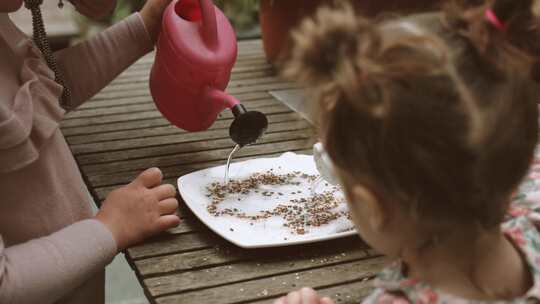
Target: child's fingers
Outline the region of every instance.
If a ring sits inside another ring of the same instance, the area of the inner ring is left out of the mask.
[[[320,304],[335,304],[334,301],[327,297],[325,297],[320,300]]]
[[[301,294],[299,292],[295,291],[288,294],[286,298],[286,303],[289,304],[301,304],[302,302]]]
[[[178,201],[174,198],[170,198],[163,200],[158,203],[158,208],[161,215],[173,214],[177,210],[178,206]]]
[[[273,303],[275,304],[287,304],[286,297],[284,297],[286,296],[282,297],[278,299]]]
[[[162,231],[173,228],[179,225],[180,224],[180,220],[178,216],[176,215],[165,215],[160,217],[157,221],[157,225],[158,231]]]
[[[312,288],[309,288],[305,287],[300,290],[301,298],[303,304],[319,304],[317,294]]]
[[[169,184],[165,184],[156,187],[151,190],[156,196],[159,201],[161,201],[170,198],[174,198],[176,194],[176,190],[175,187]]]
[[[151,188],[157,186],[161,183],[162,179],[162,173],[160,169],[158,168],[151,168],[142,172],[133,182],[147,188]]]

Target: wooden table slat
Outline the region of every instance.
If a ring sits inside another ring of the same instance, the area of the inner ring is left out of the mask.
[[[222,304],[244,302],[257,299],[266,298],[274,298],[282,294],[305,285],[319,288],[339,284],[345,282],[356,281],[372,277],[386,262],[385,258],[380,257],[378,258],[368,259],[334,266],[269,277],[261,279],[230,284],[213,288],[181,293],[157,298],[156,303],[161,304],[184,303],[191,303]]]
[[[259,69],[263,69],[271,66],[266,60],[263,54],[259,53],[251,55],[249,58],[239,57],[235,64],[234,69],[233,67],[233,72],[240,73],[244,70],[239,68],[246,67],[256,67]],[[153,65],[153,61],[143,62],[145,61],[140,61],[139,63],[123,73],[122,76],[132,71],[144,71],[149,72]]]
[[[328,297],[332,299],[335,303],[342,304],[358,304],[373,291],[373,279],[366,277],[359,280],[356,280],[349,283],[340,284],[335,286],[320,288],[317,291],[321,297]],[[272,304],[275,302],[275,298],[272,298],[254,302],[250,301],[251,304]],[[284,296],[286,293],[277,296]]]
[[[229,139],[229,146],[234,144],[229,137],[229,132],[228,128],[224,128],[207,131],[203,131],[205,138],[202,140],[196,133],[180,134],[166,134],[158,136],[153,136],[138,138],[127,139],[122,142],[114,141],[97,142],[86,144],[71,145],[74,155],[93,153],[135,149],[139,149],[143,147],[148,147],[161,146],[175,144],[186,143],[186,147],[190,147],[191,144],[196,144],[199,142],[207,142],[209,150],[214,149],[213,142],[208,142],[209,140],[224,139]],[[292,131],[308,129],[311,126],[306,121],[293,121],[279,122],[270,126],[267,135],[279,132],[283,135],[283,140],[290,140],[285,131]],[[260,139],[259,143],[263,143],[270,138]]]
[[[260,91],[281,90],[285,89],[289,89],[297,87],[297,86],[291,83],[285,82],[279,82],[275,83],[255,85],[247,87],[236,87],[226,91],[233,95],[244,93]],[[131,97],[148,96],[148,88],[142,88],[140,89],[132,90],[120,92],[100,93],[95,96],[93,100],[104,100]]]
[[[102,117],[117,114],[135,113],[144,112],[156,112],[157,108],[155,104],[147,102],[143,104],[127,105],[122,107],[100,108],[88,110],[80,111],[72,114],[65,120],[85,118]],[[251,108],[269,106],[276,105],[273,99],[268,98],[266,99],[261,99],[244,103],[247,108]]]
[[[223,165],[224,160],[218,160],[216,161],[209,161],[205,162],[165,168],[161,168],[164,175],[163,183],[174,185],[176,185],[176,178],[182,174],[187,174],[194,171],[215,166]],[[128,183],[125,182],[118,185],[110,186],[101,186],[94,189],[98,197],[98,201],[102,201],[112,190],[116,189],[120,185]],[[280,155],[285,151],[276,151],[272,153],[257,155],[252,155],[244,157],[236,157],[234,161],[243,161],[256,158],[263,157],[275,157]],[[300,154],[311,154],[313,149],[300,148],[302,149],[292,149],[287,152],[294,152]]]
[[[88,168],[88,172],[105,173],[110,172],[115,169],[108,169],[102,170],[101,165],[107,166],[112,163],[120,164],[125,168],[132,168],[139,166],[150,158],[163,157],[170,155],[177,155],[183,153],[195,152],[221,148],[230,148],[231,140],[227,136],[228,130],[224,130],[225,135],[221,138],[217,138],[211,141],[202,141],[194,142],[184,145],[173,144],[139,149],[135,149],[129,154],[122,155],[122,151],[112,152],[101,152],[94,158],[86,158],[84,163]],[[277,131],[266,134],[265,139],[260,141],[261,144],[288,140],[305,139],[311,138],[306,131],[307,128],[295,128],[285,132]],[[290,125],[287,121],[283,126],[284,128]],[[295,120],[293,124],[299,124]],[[94,154],[86,156],[96,156]]]
[[[128,113],[114,114],[106,116],[91,117],[87,118],[79,119],[78,118],[65,120],[61,123],[62,127],[75,127],[84,126],[90,124],[97,128],[98,125],[107,124],[130,121],[138,122],[139,120],[151,118],[162,117],[161,113],[154,111],[149,112],[142,112]],[[264,113],[275,113],[276,111],[287,112],[291,112],[290,107],[280,104],[271,105],[251,108],[251,110],[258,110]],[[228,112],[223,112],[222,115],[219,119],[226,119],[232,117],[232,113]]]
[[[161,160],[151,159],[146,163],[146,167],[160,166],[166,168],[170,166],[174,166],[174,168],[181,168],[180,161],[184,165],[188,166],[192,164],[221,160],[222,162],[227,159],[227,154],[231,152],[231,148],[193,153],[186,155],[180,155],[176,157]],[[237,154],[238,157],[247,156],[256,156],[263,155],[270,149],[277,152],[284,152],[301,149],[308,149],[313,143],[311,140],[301,139],[291,141],[256,145],[240,150]],[[128,183],[136,177],[141,172],[139,170],[102,175],[98,174],[89,176],[89,181],[96,187]],[[176,174],[183,174],[182,170],[178,170]],[[164,171],[164,176],[167,176]]]
[[[230,138],[227,138],[228,130],[224,130],[223,135],[211,141],[206,141],[187,144],[182,146],[185,150],[171,155],[161,155],[144,158],[87,165],[86,169],[89,174],[98,174],[102,175],[107,174],[146,168],[149,165],[162,167],[178,165],[205,160],[220,159],[220,155],[226,152],[223,150],[230,150],[231,142]],[[311,138],[306,135],[306,129],[304,125],[304,128],[291,131],[267,134],[264,141],[260,144],[278,143],[285,141],[298,143],[299,142],[303,145]],[[283,128],[294,128],[288,123],[284,123]],[[247,155],[240,152],[236,155],[241,156]],[[246,153],[254,153],[246,150]],[[293,122],[293,124],[298,124],[298,122]]]
[[[350,259],[353,254],[358,258],[371,258],[379,255],[360,241],[356,236],[349,238],[328,241],[325,246],[321,244],[315,244],[299,245],[291,247],[282,247],[274,250],[260,249],[244,250],[236,246],[227,244],[218,248],[204,249],[204,250],[140,259],[135,262],[139,270],[139,274],[146,279],[150,277],[156,278],[163,277],[163,275],[179,276],[186,271],[203,270],[214,267],[249,261],[255,266],[260,266],[260,264],[275,265],[275,263],[280,263],[287,262],[288,267],[296,267],[298,262],[310,262],[309,267],[324,266],[328,259],[339,261],[344,261],[343,258],[349,256]],[[336,251],[338,247],[340,251]]]
[[[74,113],[87,110],[91,110],[97,108],[112,108],[121,107],[125,105],[138,104],[152,104],[153,102],[152,98],[149,94],[147,95],[141,96],[133,98],[129,97],[125,98],[123,97],[115,99],[114,102],[107,100],[97,100],[85,103],[79,108],[74,112],[68,115],[68,117]],[[272,97],[268,92],[264,91],[257,91],[253,92],[249,92],[235,95],[236,97],[244,103]]]
[[[85,144],[118,140],[140,138],[153,136],[157,136],[177,134],[178,135],[189,133],[169,124],[166,124],[162,126],[149,127],[138,129],[134,129],[93,134],[69,136],[67,138],[68,143],[71,145]],[[268,120],[270,124],[285,122],[298,121],[300,116],[294,112],[289,112],[287,113],[278,113],[267,115]],[[208,130],[229,129],[233,119],[232,117],[228,119],[217,120]],[[85,157],[81,156],[80,159],[80,163],[84,164]],[[154,151],[158,153],[161,151]]]
[[[140,83],[144,85],[144,83],[148,83],[149,79],[149,72],[142,70],[137,72],[133,72],[122,77],[118,78],[112,82],[111,81],[111,86],[134,83]],[[270,67],[269,67],[262,70],[242,73],[233,74],[231,77],[231,81],[246,79],[261,78],[270,75],[274,75],[274,70]]]
[[[231,79],[228,85],[227,90],[231,91],[236,88],[244,87],[254,85],[258,85],[280,83],[287,83],[282,79],[276,78],[271,72],[267,72],[267,74],[260,77],[250,77],[247,79],[244,78],[240,79]],[[148,82],[146,81],[144,82],[133,82],[125,84],[118,84],[110,86],[100,92],[107,93],[122,92],[134,90],[139,90],[137,89],[148,87]],[[178,93],[180,97],[182,95],[182,91],[179,87]]]
[[[327,267],[352,262],[372,257],[365,250],[361,249],[355,249],[342,256],[341,254],[336,254],[335,249],[328,253],[322,253],[313,252],[305,257],[290,257],[286,259],[282,259],[278,257],[250,260],[237,264],[230,264],[199,270],[189,271],[171,275],[165,275],[153,278],[149,278],[144,280],[145,285],[152,296],[156,297],[168,294],[185,292],[202,288],[210,288],[221,285],[234,283],[243,281],[254,280],[270,276],[277,276],[283,274]],[[319,263],[320,259],[324,263]]]

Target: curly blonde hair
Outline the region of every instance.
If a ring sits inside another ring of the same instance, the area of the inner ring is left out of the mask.
[[[538,116],[537,103],[539,88],[535,79],[540,43],[539,21],[532,11],[533,0],[501,0],[497,1],[467,1],[453,2],[440,12],[378,22],[356,15],[348,5],[321,8],[313,19],[305,20],[293,34],[294,46],[284,74],[310,89],[319,109],[320,133],[332,160],[352,180],[369,186],[382,200],[382,204],[398,204],[420,219],[444,219],[454,222],[476,222],[491,228],[502,222],[512,193],[524,177],[532,159],[538,136]],[[483,15],[491,8],[507,27],[505,31],[495,28]]]

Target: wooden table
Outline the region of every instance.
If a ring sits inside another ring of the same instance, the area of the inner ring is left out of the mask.
[[[260,250],[245,250],[231,245],[204,227],[182,203],[180,213],[183,220],[180,226],[167,233],[127,250],[126,255],[152,303],[269,303],[277,297],[302,286],[312,286],[341,303],[356,303],[371,291],[371,280],[386,260],[367,247],[357,236],[310,245]],[[209,131],[197,133],[187,133],[169,125],[157,111],[149,96],[148,75],[154,57],[147,55],[81,108],[68,116],[62,124],[62,129],[86,179],[88,186],[96,201],[102,201],[112,189],[130,182],[142,170],[156,165],[162,169],[167,183],[175,184],[177,177],[195,170],[223,164],[233,145],[228,136],[231,114],[225,111]],[[241,150],[236,160],[275,155],[288,151],[309,153],[312,145],[311,126],[290,109],[273,98],[267,91],[292,88],[291,84],[276,77],[264,58],[260,41],[240,42],[239,59],[234,70],[228,92],[238,97],[248,108],[261,111],[268,115],[270,123],[267,135],[255,145]]]

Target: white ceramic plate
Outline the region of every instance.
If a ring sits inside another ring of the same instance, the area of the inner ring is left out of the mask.
[[[207,211],[207,206],[212,202],[208,195],[207,186],[214,182],[223,183],[224,179],[225,166],[221,166],[198,171],[178,178],[178,188],[183,199],[196,216],[213,231],[235,245],[245,248],[257,248],[283,246],[315,242],[339,238],[356,234],[352,222],[345,217],[341,217],[325,225],[317,227],[306,227],[306,233],[301,235],[293,232],[288,228],[283,226],[285,220],[281,217],[277,216],[255,221],[229,216],[216,217]],[[272,209],[279,204],[292,199],[306,198],[312,195],[311,187],[313,183],[307,182],[300,185],[260,186],[260,192],[246,195],[232,195],[220,204],[218,208],[235,208],[249,215]],[[273,168],[273,173],[282,174],[298,171],[310,175],[318,175],[312,156],[285,153],[281,157],[256,159],[231,164],[230,179],[242,180],[254,173],[263,173]],[[318,194],[333,187],[322,182],[316,188]],[[266,197],[260,194],[264,191],[281,192],[283,196]],[[345,201],[333,210],[340,212],[348,210]],[[342,196],[340,191],[337,195]]]

